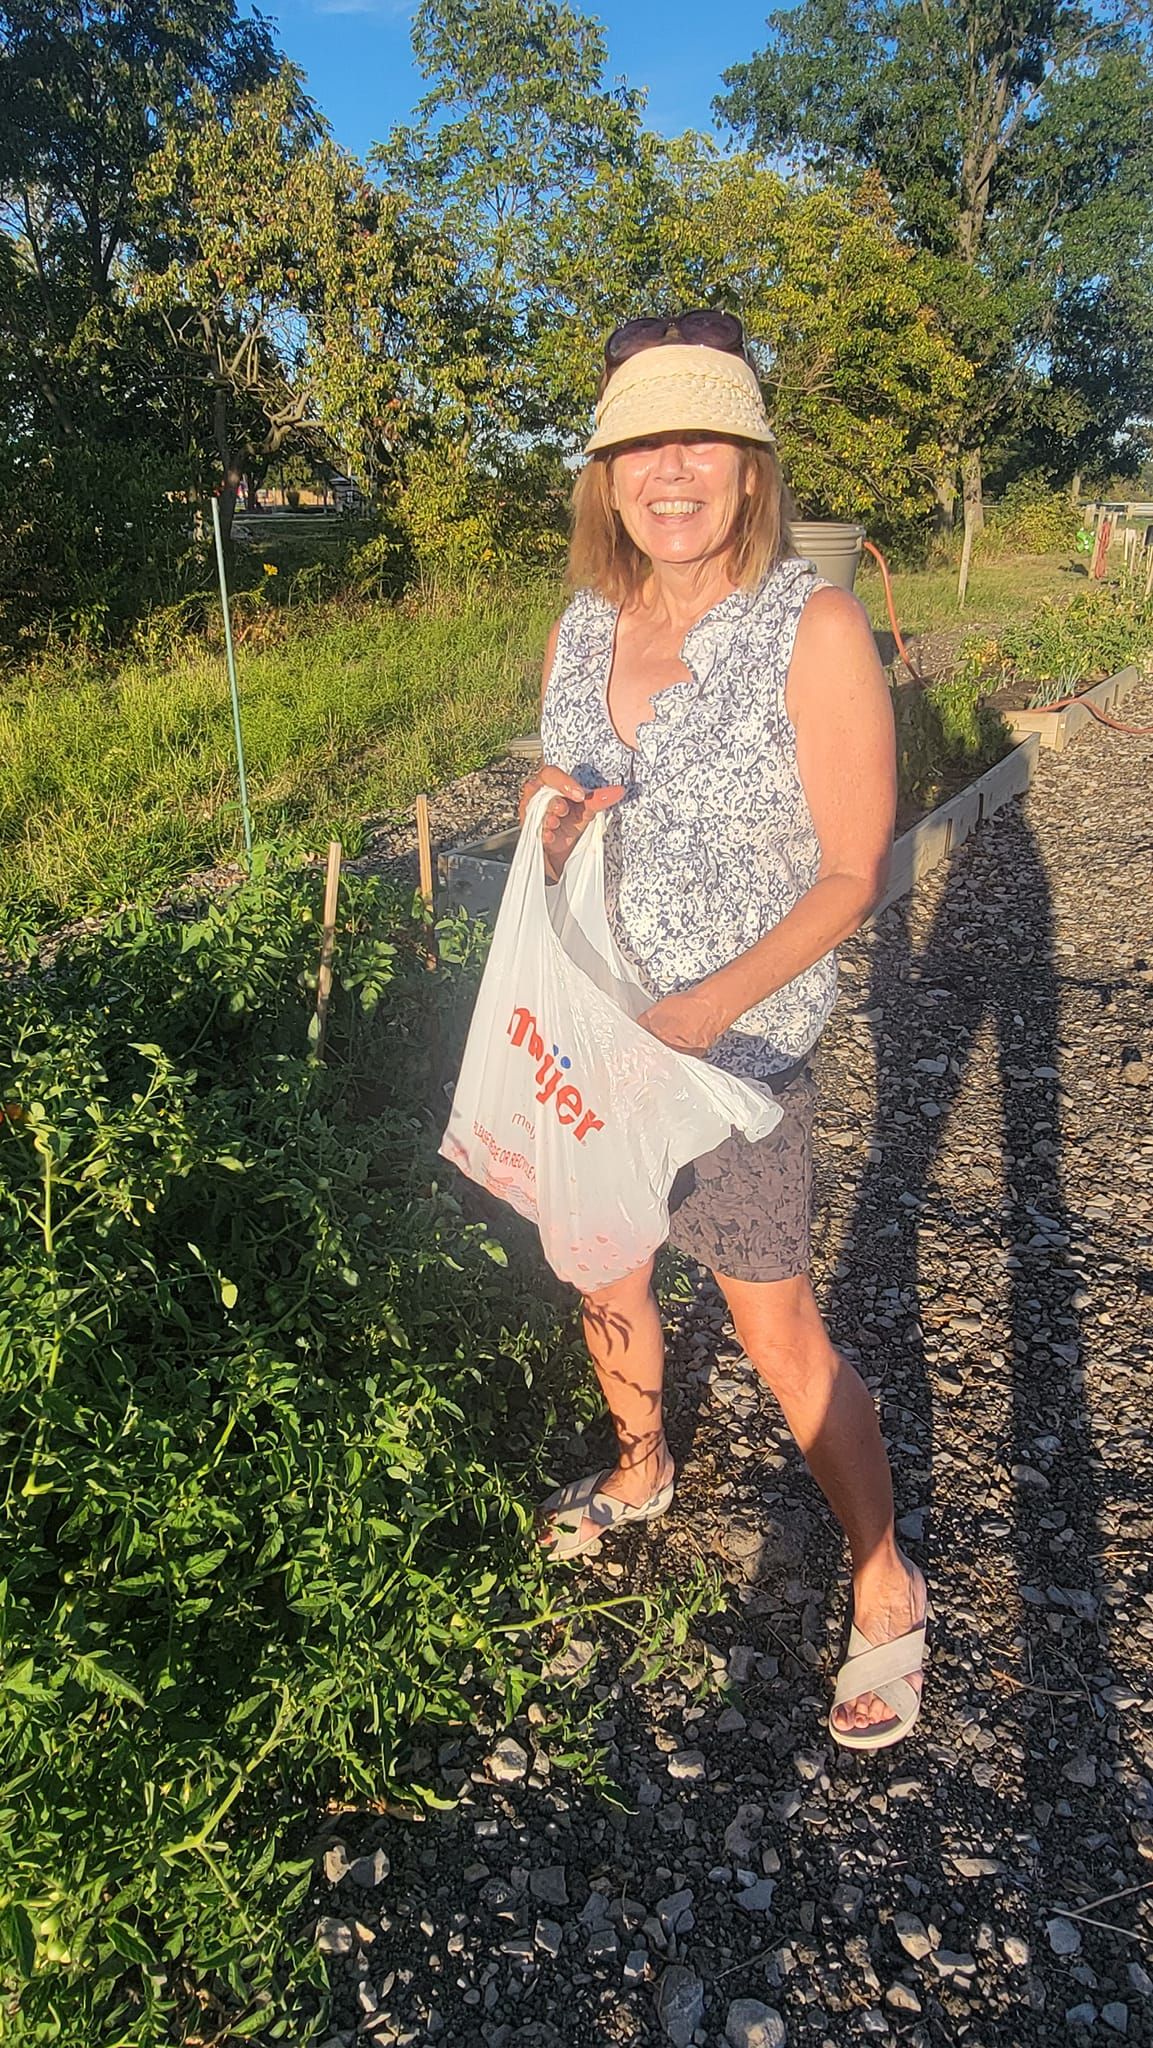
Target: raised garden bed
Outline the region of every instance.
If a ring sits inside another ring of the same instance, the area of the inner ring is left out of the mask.
[[[1060,752],[1092,718],[1091,704],[1106,712],[1126,698],[1140,679],[1137,666],[1129,666],[1113,676],[1078,693],[1077,701],[1058,711],[1041,708],[1014,709],[999,706],[996,699],[991,700],[996,708],[1002,708],[1006,722],[1015,737],[1022,740],[1035,733],[1043,746]]]
[[[1018,742],[1004,758],[898,836],[894,843],[889,886],[874,916],[909,891],[917,881],[949,857],[980,823],[1030,786],[1041,741],[1033,731]],[[516,827],[440,854],[437,862],[440,899],[445,908],[466,910],[471,916],[495,917],[518,836]]]

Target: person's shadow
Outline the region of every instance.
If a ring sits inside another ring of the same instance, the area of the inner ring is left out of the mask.
[[[1102,1599],[1100,1497],[1082,1364],[1080,1307],[1089,1251],[1083,1223],[1071,1221],[1063,1186],[1062,1081],[1060,998],[1048,875],[1029,823],[1015,805],[956,852],[925,942],[918,944],[908,897],[882,916],[871,931],[868,1009],[876,1056],[875,1127],[828,1307],[832,1336],[853,1350],[875,1385],[893,1463],[901,1544],[926,1568],[933,1591],[939,1665],[930,1664],[929,1736],[950,1746],[974,1720],[1013,1734],[981,1737],[963,1765],[979,1789],[966,1797],[978,1847],[1011,1844],[1015,1831],[1036,1829],[1053,1900],[1084,1850],[1087,1830],[1125,1824],[1119,1808],[1112,1814],[1078,1758],[1104,1731],[1089,1688],[1106,1674],[1109,1609]]]

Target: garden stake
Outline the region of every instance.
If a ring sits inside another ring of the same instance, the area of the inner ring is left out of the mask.
[[[326,1026],[333,974],[332,968],[342,852],[341,841],[331,840],[328,848],[321,948],[317,992],[315,1050],[317,1060],[323,1060]]]
[[[218,500],[215,494],[212,499],[212,512],[225,638],[226,656],[230,687],[245,849],[250,870],[252,853],[252,833],[248,799],[237,681],[231,623],[230,608]]]
[[[434,911],[433,878],[429,816],[427,795],[421,794],[416,797],[415,804],[419,859],[420,893],[429,927],[429,933],[426,964],[430,972],[437,967],[437,949],[433,921]]]

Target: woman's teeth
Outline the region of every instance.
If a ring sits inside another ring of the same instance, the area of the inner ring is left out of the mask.
[[[702,508],[701,501],[675,500],[655,501],[649,505],[650,512],[659,517],[670,516],[681,516],[694,513]]]

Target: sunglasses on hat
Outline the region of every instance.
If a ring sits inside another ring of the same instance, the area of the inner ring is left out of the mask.
[[[708,347],[745,357],[745,338],[741,319],[730,313],[708,309],[697,309],[671,317],[654,316],[631,319],[616,327],[608,337],[604,351],[606,365],[610,372],[646,348],[677,342]]]

